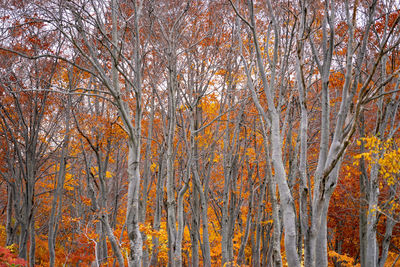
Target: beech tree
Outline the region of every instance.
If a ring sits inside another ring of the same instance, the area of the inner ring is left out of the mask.
[[[128,156],[128,170],[129,180],[127,204],[126,226],[130,242],[130,248],[129,261],[131,265],[140,266],[142,259],[142,239],[139,228],[139,201],[140,173],[139,169],[141,141],[142,97],[142,71],[143,59],[142,41],[140,32],[143,3],[135,1],[121,9],[117,1],[105,2],[91,2],[87,1],[72,3],[63,1],[59,3],[55,3],[45,10],[47,18],[56,30],[61,32],[64,37],[69,41],[68,47],[77,51],[86,62],[77,66],[93,75],[102,83],[113,103],[117,108],[125,130],[128,136],[127,145],[129,149]],[[131,46],[127,47],[124,43],[127,37],[123,31],[129,31]],[[130,96],[135,98],[135,107],[131,108],[127,101]],[[123,77],[122,86],[119,76]],[[63,12],[61,16],[57,16],[59,12]],[[106,54],[99,54],[100,50]],[[119,25],[124,25],[122,30]],[[70,61],[66,57],[64,60]]]

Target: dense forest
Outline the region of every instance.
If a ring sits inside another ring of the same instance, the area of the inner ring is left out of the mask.
[[[2,0],[0,7],[0,266],[291,266],[364,266],[369,267],[400,266],[400,2],[396,0],[32,0]]]

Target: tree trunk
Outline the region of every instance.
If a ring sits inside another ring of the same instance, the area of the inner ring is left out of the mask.
[[[321,224],[317,235],[316,244],[316,250],[315,254],[316,260],[316,266],[328,266],[328,261],[327,257],[328,253],[327,248],[327,222],[328,212],[329,200],[324,203],[324,206],[321,219]]]
[[[192,183],[192,194],[191,198],[192,208],[191,229],[190,233],[192,248],[192,265],[195,266],[199,266],[199,233],[200,225],[199,227],[200,221],[200,210],[199,195],[198,191],[195,189],[195,185],[196,184]]]
[[[13,212],[14,196],[15,194],[13,193],[14,189],[12,185],[7,185],[7,210],[6,229],[7,238],[6,241],[6,246],[9,246],[15,243],[15,235],[16,231],[15,226],[12,222]]]
[[[241,242],[237,258],[237,263],[239,266],[242,265],[244,258],[244,251],[249,239],[250,231],[252,223],[252,217],[251,215],[253,206],[254,196],[254,189],[253,180],[251,183],[250,193],[250,197],[248,207],[245,230],[244,236],[241,238]],[[252,179],[252,170],[248,171],[249,175],[248,174],[249,179]]]
[[[143,252],[142,249],[142,236],[140,232],[139,225],[139,195],[140,185],[139,158],[140,148],[136,146],[136,147],[133,146],[132,141],[129,141],[128,172],[129,181],[128,190],[128,202],[126,219],[127,225],[128,236],[130,240],[130,246],[131,248],[129,256],[129,262],[130,266],[141,266]]]
[[[167,179],[166,183],[167,193],[167,222],[169,235],[170,265],[174,267],[176,264],[176,254],[177,250],[176,243],[177,234],[176,225],[176,205],[175,192],[176,188],[175,184],[174,161],[175,157],[174,150],[174,136],[176,124],[176,117],[175,113],[176,107],[176,98],[175,100],[176,92],[175,83],[176,73],[175,56],[172,55],[172,51],[171,51],[168,59],[169,63],[168,84],[168,117],[167,150]],[[173,50],[172,48],[169,49]]]
[[[185,182],[185,183],[181,189],[178,193],[177,218],[178,223],[177,238],[176,245],[177,249],[176,254],[177,261],[176,262],[176,266],[182,266],[182,242],[185,224],[184,223],[184,204],[183,202],[185,193],[186,193],[189,188],[188,183],[188,178]]]
[[[61,216],[62,203],[64,182],[65,180],[67,160],[69,143],[70,135],[70,111],[72,107],[71,96],[68,96],[67,104],[65,108],[66,113],[65,116],[65,134],[62,146],[59,163],[59,170],[57,174],[57,179],[54,184],[55,184],[55,190],[53,196],[50,215],[49,222],[48,240],[49,254],[49,263],[51,267],[55,266],[55,248],[59,217]]]
[[[23,223],[21,223],[21,229],[19,245],[20,250],[19,251],[19,257],[28,260],[28,239],[30,236],[31,222],[32,224],[33,217],[34,189],[32,183],[35,179],[29,174],[30,173],[28,170],[29,179],[25,184],[26,188],[26,192],[24,195],[25,198],[23,204],[23,210],[24,212],[22,216]],[[28,166],[30,165],[28,160]]]
[[[155,109],[155,100],[154,102],[155,94],[153,90],[153,94],[151,102],[150,120],[148,129],[147,130],[147,137],[145,153],[144,159],[143,176],[143,187],[140,202],[140,209],[141,213],[139,219],[142,224],[146,224],[146,217],[148,197],[148,192],[150,184],[152,173],[150,166],[151,166],[151,154],[153,133],[153,129]],[[143,266],[148,266],[149,262],[149,251],[145,249],[143,257]],[[145,242],[146,234],[142,232],[142,238]]]
[[[361,266],[366,266],[367,252],[367,242],[366,238],[367,228],[367,219],[368,205],[367,207],[368,193],[367,189],[368,187],[368,176],[364,158],[359,158],[359,168],[361,173],[359,177],[360,181],[359,180],[360,186],[360,195],[359,226],[360,253],[360,262]],[[365,138],[365,129],[364,116],[363,111],[360,115],[360,130],[359,128],[361,138]],[[361,146],[360,153],[365,153],[364,143],[362,140]]]
[[[164,161],[165,163],[164,151],[162,150],[159,155],[159,164],[157,182],[156,189],[155,212],[154,216],[153,227],[155,231],[160,231],[163,202],[163,200],[164,190],[163,190],[165,183],[165,167]],[[150,261],[150,266],[156,266],[158,262],[158,258],[159,242],[158,237],[154,237],[156,238],[153,238],[153,248],[152,255]]]
[[[264,143],[264,147],[267,159],[266,164],[266,175],[268,183],[268,189],[269,189],[272,208],[273,227],[272,248],[272,258],[273,266],[278,267],[282,267],[281,246],[281,226],[280,209],[280,205],[277,198],[276,186],[277,186],[275,178],[272,173],[272,169],[270,163],[270,149],[268,145],[266,132],[263,126]]]
[[[388,254],[392,236],[394,225],[395,227],[396,223],[393,219],[388,216],[386,219],[386,225],[385,234],[382,243],[381,255],[379,259],[378,266],[380,267],[384,267],[387,259]],[[393,190],[395,189],[393,188],[392,188]],[[395,193],[397,191],[396,189]]]
[[[134,82],[135,86],[134,90],[136,99],[135,116],[134,126],[131,118],[129,105],[121,97],[121,92],[119,84],[119,73],[117,69],[118,62],[112,65],[112,91],[116,99],[119,113],[124,125],[128,131],[128,190],[127,201],[126,226],[130,243],[130,249],[128,263],[129,266],[141,266],[143,253],[143,242],[139,227],[139,220],[140,212],[139,208],[140,188],[141,181],[139,165],[140,161],[141,137],[141,121],[142,117],[141,96],[142,85],[140,47],[139,20],[141,15],[142,1],[137,5],[137,1],[133,1],[134,19],[133,24],[135,35],[133,39],[134,50],[133,63],[135,70]],[[119,39],[118,32],[118,25],[117,14],[118,8],[116,0],[112,0],[111,4],[112,14],[112,56],[116,61],[118,58],[118,43]]]
[[[378,174],[379,168],[377,164],[374,164],[371,169],[371,172],[369,184],[369,189],[368,208],[367,221],[366,242],[367,240],[366,255],[366,267],[376,267],[378,263],[378,254],[379,248],[378,248],[376,236],[377,232],[377,215],[378,203],[379,189]]]
[[[207,213],[208,209],[207,200],[202,188],[201,182],[197,171],[195,168],[194,173],[194,177],[197,191],[198,191],[200,196],[201,210],[202,225],[203,233],[203,244],[202,248],[203,256],[203,265],[206,267],[211,267],[211,260],[210,245],[209,240],[208,221],[208,217]]]
[[[121,250],[120,245],[112,230],[112,229],[108,221],[108,214],[103,213],[101,217],[102,227],[104,231],[104,232],[107,236],[110,243],[115,256],[116,256],[119,266],[125,266],[124,259]],[[105,248],[107,248],[107,244],[105,244]]]
[[[30,236],[29,253],[29,265],[31,266],[35,266],[35,258],[36,248],[35,223],[35,219],[33,218],[30,224]]]

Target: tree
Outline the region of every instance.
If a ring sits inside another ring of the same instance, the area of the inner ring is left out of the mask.
[[[45,165],[54,149],[49,145],[56,132],[56,121],[62,113],[58,112],[51,113],[48,109],[50,101],[55,101],[49,94],[49,89],[52,84],[52,79],[56,70],[54,61],[46,59],[28,62],[21,58],[19,66],[15,66],[14,70],[8,67],[3,69],[1,80],[2,88],[1,115],[1,127],[5,145],[2,149],[4,154],[7,158],[5,160],[7,164],[5,169],[1,171],[2,178],[8,183],[8,202],[7,245],[19,242],[19,257],[27,259],[28,253],[28,238],[30,243],[29,262],[34,264],[35,246],[35,188],[36,182],[46,175]],[[30,74],[27,78],[25,72]]]

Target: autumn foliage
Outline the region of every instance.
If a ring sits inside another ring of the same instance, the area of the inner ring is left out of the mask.
[[[76,1],[30,0],[0,3],[0,243],[0,266],[325,266],[398,266],[400,262],[400,53],[400,7],[398,1],[270,1],[200,1],[82,0]]]
[[[16,267],[21,266],[19,267],[26,266],[27,266],[27,262],[24,260],[20,258],[18,258],[14,251],[14,253],[10,250],[15,250],[14,246],[10,248],[0,247],[0,266],[3,267],[15,266]]]

